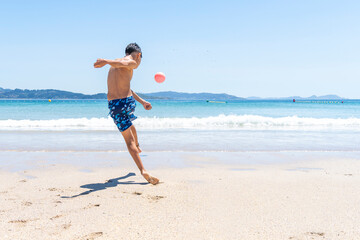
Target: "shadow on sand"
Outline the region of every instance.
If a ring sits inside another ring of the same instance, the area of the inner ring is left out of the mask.
[[[80,186],[82,188],[91,189],[79,194],[71,196],[61,196],[61,198],[73,198],[92,193],[97,191],[104,190],[111,187],[115,187],[119,185],[125,185],[134,184],[141,185],[145,185],[149,184],[148,182],[138,183],[137,183],[133,181],[127,181],[119,182],[119,180],[122,180],[132,176],[134,176],[137,174],[133,173],[128,173],[127,175],[120,177],[112,179],[107,180],[105,183],[96,183],[88,184]]]

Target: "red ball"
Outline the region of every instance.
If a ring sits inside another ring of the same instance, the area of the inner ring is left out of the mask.
[[[165,81],[165,74],[161,72],[157,72],[159,73],[156,73],[154,77],[156,82],[159,83],[161,83]]]

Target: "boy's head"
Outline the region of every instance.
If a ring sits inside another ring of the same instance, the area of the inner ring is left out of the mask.
[[[128,55],[132,55],[135,60],[141,60],[142,56],[142,52],[141,49],[137,43],[132,43],[128,44],[125,50],[125,54]]]

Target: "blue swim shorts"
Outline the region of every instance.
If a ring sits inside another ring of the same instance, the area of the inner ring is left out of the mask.
[[[120,132],[122,132],[126,130],[130,127],[132,126],[132,121],[136,119],[137,118],[134,114],[136,104],[135,100],[133,96],[130,96],[130,97],[119,99],[110,100],[108,103],[108,107],[110,111],[109,113],[110,115],[113,119]]]

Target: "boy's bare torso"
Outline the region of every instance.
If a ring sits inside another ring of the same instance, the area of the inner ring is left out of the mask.
[[[124,68],[119,68],[111,67],[109,70],[107,82],[108,88],[108,92],[107,97],[109,101],[115,99],[119,99],[128,97],[132,95],[130,84],[133,75],[133,71],[132,69]]]

